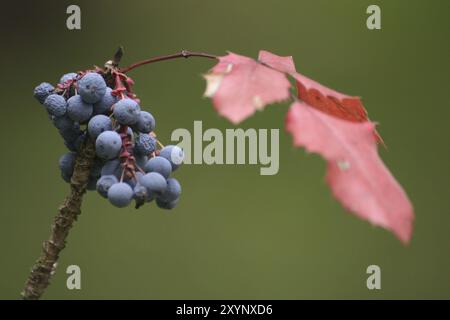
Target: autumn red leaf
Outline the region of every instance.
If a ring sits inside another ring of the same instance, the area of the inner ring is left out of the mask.
[[[411,239],[414,216],[412,206],[405,192],[386,167],[378,155],[376,140],[381,141],[374,124],[369,119],[360,98],[343,94],[322,85],[297,72],[292,57],[282,57],[266,51],[260,51],[258,61],[231,53],[219,58],[219,62],[205,77],[208,82],[206,95],[212,98],[215,107],[219,113],[235,123],[242,121],[267,104],[288,98],[290,85],[286,78],[286,74],[296,80],[298,100],[289,109],[286,119],[286,129],[294,136],[294,145],[322,155],[328,161],[328,166],[326,179],[335,197],[346,208],[361,218],[390,230],[402,241],[406,243]]]
[[[360,217],[392,231],[399,239],[405,243],[409,241],[411,236],[414,216],[412,206],[405,192],[386,167],[378,155],[376,142],[373,133],[376,126],[371,122],[350,122],[329,115],[301,102],[295,102],[290,108],[286,117],[286,128],[293,136],[295,146],[304,147],[307,151],[318,153],[324,157],[328,162],[326,179],[335,197],[349,210]]]
[[[351,96],[338,92],[323,85],[297,72],[292,56],[282,57],[266,51],[260,50],[258,60],[262,63],[271,67],[276,70],[290,75],[296,80],[297,94],[298,98],[302,100],[309,105],[326,113],[345,120],[356,122],[369,121],[368,114],[361,101],[360,97]],[[384,143],[379,133],[375,129],[374,134],[378,142]]]
[[[315,81],[297,72],[293,61],[292,57],[281,57],[266,51],[261,50],[259,54],[259,61],[275,69],[290,75],[296,80],[297,91],[298,97],[309,105],[333,116],[346,120],[357,122],[368,121],[367,113],[359,97],[348,96],[326,87]]]
[[[286,75],[261,64],[253,59],[232,53],[218,58],[219,62],[209,73],[204,76],[207,81],[207,88],[204,95],[211,98],[215,107],[219,114],[225,117],[235,124],[239,123],[251,115],[257,110],[260,110],[268,104],[288,99],[290,95],[289,91],[290,85]]]

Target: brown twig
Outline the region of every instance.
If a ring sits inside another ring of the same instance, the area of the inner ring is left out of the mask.
[[[85,192],[92,166],[93,166],[95,155],[94,143],[87,137],[84,143],[77,158],[73,175],[71,181],[71,191],[60,208],[52,226],[52,231],[49,239],[43,243],[43,250],[41,255],[32,268],[24,289],[22,293],[22,298],[26,300],[34,300],[40,298],[49,284],[50,279],[56,267],[60,252],[64,249],[66,243],[66,239],[72,226],[81,212],[82,199]]]
[[[120,69],[120,72],[125,73],[130,71],[140,66],[157,62],[162,61],[170,60],[180,58],[198,57],[202,57],[212,59],[217,59],[217,56],[211,54],[200,52],[193,52],[186,50],[182,50],[181,52],[169,55],[160,56],[141,61],[133,64],[127,67]]]

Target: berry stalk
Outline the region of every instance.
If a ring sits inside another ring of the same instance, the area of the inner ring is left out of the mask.
[[[73,175],[71,179],[70,188],[70,193],[61,206],[52,226],[52,231],[49,239],[43,243],[43,250],[41,255],[32,268],[29,276],[22,293],[22,298],[26,300],[35,300],[40,298],[49,284],[50,278],[55,270],[60,253],[65,247],[67,238],[70,230],[80,214],[83,197],[85,193],[90,173],[94,163],[95,153],[94,142],[90,139],[86,139],[77,158]]]

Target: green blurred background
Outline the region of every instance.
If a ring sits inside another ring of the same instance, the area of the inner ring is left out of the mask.
[[[227,50],[255,57],[261,48],[283,55],[293,55],[301,72],[341,92],[362,96],[372,119],[376,121],[389,149],[381,151],[382,157],[409,194],[417,213],[412,243],[405,247],[390,233],[346,213],[332,197],[324,181],[325,163],[321,158],[292,147],[290,137],[284,133],[283,125],[287,104],[269,107],[243,123],[242,128],[280,128],[280,172],[274,176],[259,176],[259,166],[225,166],[187,165],[175,173],[184,189],[180,205],[170,213],[150,205],[138,211],[132,208],[116,209],[94,192],[86,195],[82,214],[71,233],[56,274],[44,298],[49,299],[311,299],[450,298],[450,146],[448,141],[450,46],[449,1],[376,0],[311,1],[240,0],[138,1],[18,1],[2,3],[0,24],[2,72],[1,138],[3,183],[0,188],[0,298],[17,299],[31,266],[40,253],[42,241],[48,237],[50,225],[58,207],[68,192],[68,186],[60,179],[57,161],[66,149],[42,108],[32,97],[32,89],[42,81],[56,82],[63,73],[101,65],[111,57],[118,45],[125,46],[124,65],[146,58],[186,49],[225,54]],[[202,120],[204,128],[234,128],[231,124],[216,114],[209,100],[201,98],[205,85],[201,77],[214,63],[208,60],[193,58],[146,66],[132,73],[142,105],[150,107],[157,120],[159,138],[167,143],[174,128],[192,128],[193,120]],[[66,27],[66,6],[77,3],[82,9],[82,31],[69,31]],[[366,7],[378,3],[382,10],[382,31],[369,31],[366,27]],[[382,290],[369,291],[366,287],[366,267],[372,264],[380,265],[382,272]],[[67,290],[65,269],[72,264],[80,265],[82,272],[82,290]]]

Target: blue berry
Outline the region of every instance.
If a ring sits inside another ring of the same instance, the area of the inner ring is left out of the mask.
[[[160,154],[160,156],[166,158],[171,163],[172,167],[172,171],[174,171],[181,165],[184,158],[184,152],[180,147],[172,145],[168,145],[161,149]]]
[[[52,120],[53,123],[56,128],[60,130],[67,130],[74,127],[74,122],[66,113],[64,116],[60,117],[53,117]]]
[[[100,74],[93,72],[89,72],[82,77],[78,82],[78,90],[79,94],[84,101],[90,104],[96,103],[102,99],[106,92],[107,87],[105,82],[103,78]]]
[[[77,77],[77,73],[76,73],[70,72],[72,73],[67,73],[62,76],[59,81],[60,84],[62,84],[69,80],[72,80],[76,78]]]
[[[139,134],[135,141],[135,145],[134,149],[136,154],[141,155],[147,155],[153,152],[156,148],[156,139],[147,134]]]
[[[158,156],[151,158],[145,165],[144,170],[147,172],[155,172],[159,173],[167,179],[170,175],[172,171],[172,167],[170,162],[165,158],[160,156]]]
[[[114,183],[109,189],[107,193],[107,196],[110,202],[115,206],[120,208],[128,206],[131,202],[133,198],[133,191],[131,187],[127,184],[125,183]]]
[[[63,139],[69,143],[75,143],[79,137],[83,135],[83,133],[80,129],[79,125],[76,123],[74,123],[72,127],[68,127],[61,130],[58,130]]]
[[[107,161],[106,161],[102,168],[101,173],[102,176],[107,175],[113,175],[117,177],[118,178],[120,178],[122,172],[122,168],[121,163],[119,159],[115,159]]]
[[[107,86],[105,95],[103,96],[101,100],[94,104],[94,115],[101,114],[107,115],[110,114],[111,108],[117,101],[116,97],[112,96],[112,89],[108,87]]]
[[[112,130],[112,123],[110,118],[104,115],[97,115],[93,117],[89,120],[88,127],[88,132],[91,137],[95,139],[103,132]]]
[[[112,175],[105,175],[100,177],[101,178],[97,180],[96,188],[98,192],[102,197],[107,198],[109,188],[113,185],[119,182],[116,176]]]
[[[171,202],[176,200],[180,197],[181,193],[181,186],[177,180],[173,178],[169,178],[168,180],[167,178],[167,187],[165,191],[161,194],[160,199],[166,202]]]
[[[70,152],[61,156],[59,160],[59,167],[61,171],[62,176],[65,177],[69,177],[69,181],[73,173],[75,165],[76,157],[77,157],[76,153],[72,152]]]
[[[55,88],[49,83],[45,82],[43,82],[34,89],[34,97],[42,104],[44,103],[46,98],[51,94],[52,94]]]
[[[138,121],[140,110],[140,108],[136,101],[128,98],[120,100],[114,105],[113,113],[116,120],[122,125],[134,125]]]
[[[146,174],[140,178],[139,183],[148,189],[150,192],[159,194],[163,193],[166,189],[167,187],[167,183],[165,178],[160,174],[155,172],[151,172]]]
[[[137,202],[137,203],[142,204],[145,202],[150,202],[154,200],[154,194],[151,192],[145,187],[138,183],[134,188],[134,197]]]
[[[112,159],[117,157],[121,149],[122,145],[122,141],[120,136],[117,132],[113,131],[105,131],[98,136],[96,140],[96,152],[99,157],[103,159]]]
[[[142,133],[148,133],[152,132],[155,128],[156,124],[154,117],[148,112],[144,111],[141,111],[138,118],[137,122],[134,126],[135,130]]]
[[[68,103],[67,112],[69,117],[74,121],[78,122],[83,123],[89,120],[92,114],[93,110],[93,105],[85,102],[81,97],[80,95],[75,95],[68,99]]]
[[[66,113],[67,107],[67,103],[65,99],[61,95],[55,94],[51,94],[45,99],[44,103],[44,107],[45,106],[49,114],[56,117],[60,117],[64,115]]]

